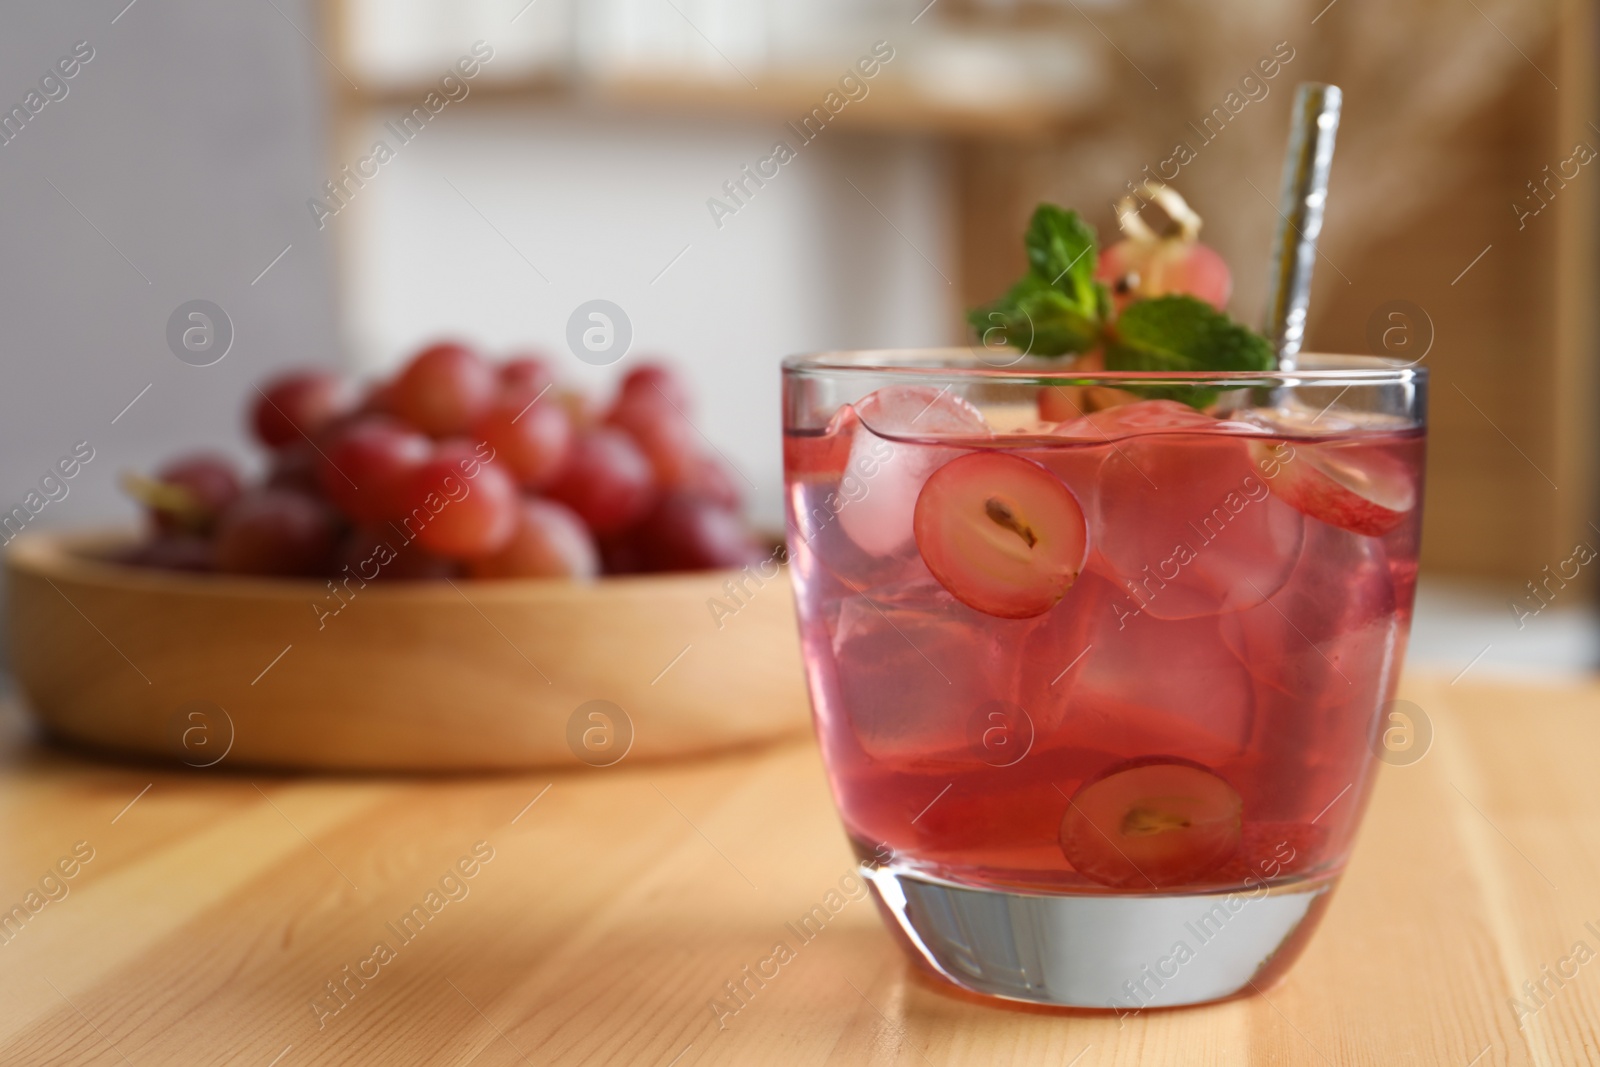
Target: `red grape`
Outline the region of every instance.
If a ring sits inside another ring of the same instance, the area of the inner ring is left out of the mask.
[[[639,526],[633,536],[648,570],[687,571],[738,567],[759,562],[763,554],[739,516],[703,499],[679,492],[668,494]]]
[[[213,529],[219,516],[241,493],[241,482],[233,463],[225,457],[214,453],[192,453],[171,460],[158,470],[154,485],[141,490],[157,529],[164,533],[207,533]]]
[[[465,433],[473,422],[491,402],[498,386],[496,370],[472,350],[460,344],[443,343],[425,349],[412,359],[394,381],[388,401],[393,411],[418,429],[437,439]]]
[[[649,569],[637,535],[638,527],[636,526],[598,539],[598,543],[604,572],[610,575],[618,575],[642,573]]]
[[[384,416],[366,416],[333,434],[324,444],[318,468],[319,485],[330,501],[350,519],[360,522],[376,522],[394,518],[405,510],[405,493],[411,473],[432,456],[432,444],[426,437]]]
[[[500,364],[498,370],[500,391],[505,395],[519,395],[526,393],[530,396],[536,396],[554,384],[554,375],[547,359],[534,356],[525,356],[510,359]]]
[[[687,416],[691,402],[688,389],[676,372],[663,364],[647,362],[635,367],[624,376],[619,390],[618,403],[628,399],[641,396],[653,400],[663,400]]]
[[[1077,872],[1104,885],[1126,888],[1170,888],[1187,884],[1216,868],[1238,849],[1241,837],[1242,800],[1235,789],[1211,770],[1184,761],[1151,758],[1116,768],[1077,790],[1059,828],[1062,850]]]
[[[502,466],[481,460],[464,441],[442,443],[433,456],[408,475],[406,491],[406,513],[401,521],[403,526],[425,549],[452,559],[465,559],[490,554],[504,547],[516,530],[518,494],[514,481]]]
[[[1158,240],[1124,239],[1102,251],[1095,277],[1110,286],[1119,309],[1131,300],[1170,294],[1189,294],[1222,310],[1231,296],[1231,274],[1223,258],[1210,247],[1192,239],[1167,238]]]
[[[314,495],[321,492],[319,470],[323,459],[313,444],[306,439],[290,444],[274,452],[270,459],[266,481],[267,487],[289,489]]]
[[[408,540],[401,530],[387,523],[357,525],[343,539],[338,553],[336,575],[343,576],[349,574],[366,581],[382,580],[417,580],[455,577],[461,573],[461,564],[431,553],[413,540]]]
[[[1417,493],[1410,468],[1397,458],[1381,451],[1348,445],[1294,444],[1287,459],[1281,459],[1282,444],[1270,445],[1263,441],[1250,441],[1248,448],[1260,471],[1277,470],[1277,475],[1266,480],[1273,494],[1308,516],[1359,534],[1380,537],[1402,524],[1416,505]]]
[[[257,489],[242,494],[223,515],[218,526],[215,548],[217,570],[228,573],[281,576],[302,576],[318,574],[325,570],[334,546],[334,520],[324,504],[303,494],[281,489]]]
[[[600,571],[600,556],[593,538],[580,517],[570,509],[556,502],[534,498],[524,498],[520,504],[515,532],[509,542],[496,553],[472,560],[467,567],[472,578],[594,578]]]
[[[1028,618],[1043,614],[1056,605],[1077,578],[1085,562],[1088,534],[1084,513],[1072,491],[1055,474],[1031,460],[1001,452],[972,452],[946,463],[930,476],[918,496],[914,514],[914,537],[923,560],[940,584],[959,600],[978,611],[1004,618]]]
[[[700,455],[682,485],[683,490],[733,512],[740,511],[743,503],[742,492],[722,462],[710,456]]]
[[[565,389],[557,389],[547,396],[546,400],[555,400],[567,413],[572,426],[577,430],[585,430],[599,423],[603,412],[597,402],[589,395],[578,391]]]
[[[357,408],[358,414],[394,414],[393,399],[394,383],[391,379],[371,384]]]
[[[308,370],[293,372],[275,379],[259,392],[252,411],[253,428],[258,439],[270,448],[277,449],[301,440],[315,437],[333,420],[352,408],[350,396],[345,384],[338,376],[323,371]]]
[[[496,460],[504,464],[524,489],[540,489],[549,484],[560,472],[572,447],[573,431],[566,409],[549,399],[536,400],[537,394],[506,394],[474,422],[470,436],[488,443],[494,449]]]
[[[697,432],[685,417],[659,394],[637,392],[630,394],[624,393],[607,417],[607,423],[627,431],[649,459],[659,485],[665,490],[680,487],[692,477],[700,457]]]
[[[653,503],[656,489],[652,467],[648,459],[627,434],[615,428],[601,426],[591,429],[578,438],[566,465],[549,490],[549,495],[565,503],[580,515],[597,536],[604,536],[621,530],[643,516]]]
[[[203,537],[186,534],[159,534],[154,538],[136,545],[118,557],[120,561],[128,564],[164,570],[201,573],[215,570],[215,554],[213,542]]]

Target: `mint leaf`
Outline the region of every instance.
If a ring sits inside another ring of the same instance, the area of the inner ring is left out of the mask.
[[[1200,300],[1188,296],[1170,295],[1135,302],[1128,305],[1109,332],[1104,348],[1107,370],[1189,372],[1270,370],[1275,364],[1275,353],[1266,338],[1238,324]],[[1219,390],[1192,386],[1126,385],[1124,389],[1152,399],[1174,399],[1201,410],[1214,402]]]
[[[968,319],[986,347],[1010,346],[1035,355],[1054,356],[1089,351],[1099,343],[1100,330],[1110,314],[1109,292],[1093,279],[1098,257],[1096,232],[1077,213],[1041,203],[1033,214],[1025,239],[1030,270],[1002,299],[969,311]]]
[[[1096,231],[1076,213],[1047,203],[1041,203],[1035,210],[1024,239],[1033,275],[1065,294],[1084,316],[1094,315],[1099,302],[1094,276],[1098,260]]]
[[[1264,337],[1235,322],[1206,303],[1189,296],[1169,295],[1130,303],[1112,327],[1106,346],[1106,365],[1109,370],[1192,372],[1219,371],[1265,371],[1275,366],[1274,350]]]
[[[1069,296],[1031,273],[1017,284],[999,301],[970,310],[967,317],[985,347],[995,348],[1007,345],[1032,355],[1055,356],[1088,351],[1098,345],[1101,322],[1092,303],[1088,314]]]

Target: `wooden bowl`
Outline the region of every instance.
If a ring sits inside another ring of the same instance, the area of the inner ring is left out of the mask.
[[[38,720],[50,734],[100,748],[190,763],[352,770],[506,769],[677,757],[763,741],[806,729],[809,722],[789,579],[773,562],[752,570],[609,578],[593,583],[534,580],[348,583],[337,599],[326,582],[184,574],[135,568],[103,559],[127,537],[33,535],[14,541],[7,556],[11,666]]]

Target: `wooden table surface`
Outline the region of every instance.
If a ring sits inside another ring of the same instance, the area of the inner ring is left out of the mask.
[[[672,765],[628,762],[578,773],[436,779],[283,777],[226,768],[182,772],[100,760],[29,741],[11,712],[0,745],[0,910],[22,905],[27,920],[0,927],[0,1064],[39,1064],[701,1064],[1371,1064],[1490,1065],[1600,1062],[1600,686],[1411,679],[1404,692],[1432,721],[1433,745],[1417,763],[1385,767],[1348,873],[1312,946],[1285,982],[1258,998],[1130,1017],[990,1007],[920,977],[901,956],[869,900],[847,900],[830,923],[737,1010],[716,1014],[709,1003],[790,933],[784,927],[834,890],[852,865],[810,739],[720,758]]]

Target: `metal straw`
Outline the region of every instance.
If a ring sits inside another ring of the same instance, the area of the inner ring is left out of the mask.
[[[1320,83],[1299,84],[1294,100],[1291,130],[1283,169],[1279,205],[1280,218],[1274,243],[1272,289],[1268,305],[1264,333],[1275,345],[1280,369],[1292,370],[1303,344],[1317,241],[1322,225],[1330,169],[1343,94],[1337,86]]]

